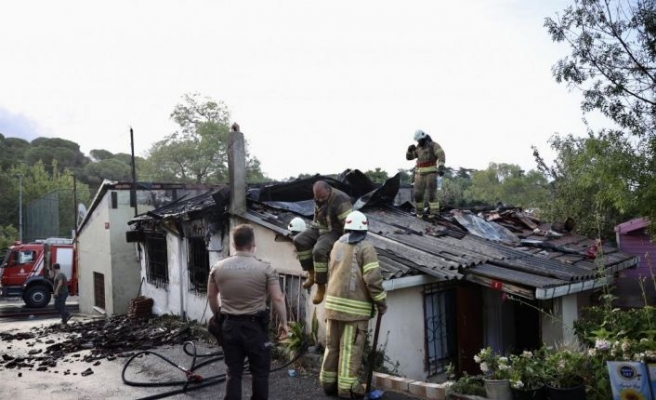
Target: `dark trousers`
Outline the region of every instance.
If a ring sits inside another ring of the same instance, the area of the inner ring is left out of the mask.
[[[65,306],[66,300],[68,296],[68,293],[62,293],[55,297],[55,309],[60,313],[62,320],[62,322],[66,322],[67,317],[71,314],[66,310]]]
[[[241,400],[242,386],[242,378],[245,358],[248,357],[249,368],[252,376],[252,400],[267,400],[269,388],[268,382],[271,360],[271,347],[266,329],[261,322],[254,320],[239,320],[227,318],[222,327],[224,359],[227,367],[227,380],[225,388],[225,400]]]

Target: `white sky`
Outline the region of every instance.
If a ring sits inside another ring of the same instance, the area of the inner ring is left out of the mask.
[[[38,136],[62,137],[79,143],[86,154],[93,149],[130,153],[129,126],[134,127],[136,155],[143,155],[153,143],[176,129],[169,115],[184,93],[195,92],[226,102],[250,143],[251,153],[261,159],[263,171],[277,180],[301,173],[336,173],[348,168],[371,169],[379,166],[391,173],[414,165],[403,156],[416,128],[425,130],[446,149],[447,166],[483,169],[491,162],[516,163],[528,170],[535,167],[530,146],[535,144],[549,158],[553,157],[547,142],[554,132],[584,134],[579,93],[554,82],[550,67],[569,50],[552,42],[542,22],[564,8],[572,0],[338,1],[35,1],[0,0],[0,133],[31,139]]]

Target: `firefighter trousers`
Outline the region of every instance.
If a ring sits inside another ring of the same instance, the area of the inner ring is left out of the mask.
[[[328,268],[329,256],[333,246],[340,236],[339,232],[331,231],[321,234],[317,228],[312,227],[295,236],[293,242],[296,249],[298,259],[304,271],[309,271],[314,270],[314,281],[318,284],[326,284],[328,279]]]
[[[336,394],[341,398],[362,398],[366,392],[359,379],[359,375],[367,333],[368,320],[352,321],[343,321],[328,319],[326,327],[326,347],[320,375],[320,381],[327,396]]]
[[[429,209],[431,214],[439,214],[439,202],[437,198],[437,172],[423,174],[415,173],[414,189],[415,205],[417,216],[423,215],[424,211],[424,206],[426,198],[427,197]]]

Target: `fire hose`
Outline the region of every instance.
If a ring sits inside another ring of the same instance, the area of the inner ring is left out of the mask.
[[[192,357],[191,364],[188,368],[182,367],[163,355],[150,351],[144,351],[136,353],[127,360],[122,371],[122,380],[127,385],[137,387],[159,387],[182,386],[181,388],[141,398],[137,400],[150,400],[159,399],[200,389],[222,383],[226,380],[226,374],[224,373],[207,377],[202,376],[196,372],[200,368],[217,361],[223,360],[223,351],[219,351],[205,354],[198,354],[195,342],[188,341],[183,344],[183,351],[188,355]],[[158,382],[144,382],[132,381],[126,378],[126,372],[131,363],[137,358],[144,355],[152,355],[157,357],[184,373],[186,377],[186,380],[181,380]],[[302,349],[293,359],[281,366],[270,370],[270,372],[275,372],[283,369],[295,362],[303,355],[307,347],[303,344]],[[247,363],[244,369],[246,374],[250,374]],[[200,363],[196,362],[200,358],[208,358]],[[191,351],[187,349],[191,346]]]

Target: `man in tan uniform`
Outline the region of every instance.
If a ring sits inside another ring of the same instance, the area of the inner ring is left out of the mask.
[[[414,180],[414,191],[416,214],[417,218],[422,218],[424,211],[424,203],[426,192],[428,193],[428,199],[430,214],[435,215],[439,214],[439,203],[436,192],[437,186],[437,176],[443,176],[445,172],[444,168],[445,160],[445,153],[441,146],[437,143],[432,141],[431,137],[421,130],[416,130],[414,138],[418,143],[417,147],[413,144],[408,147],[406,154],[406,159],[409,160],[417,159]]]
[[[269,314],[266,308],[266,302],[268,295],[279,320],[278,333],[283,339],[288,332],[285,302],[280,286],[277,271],[269,264],[254,257],[255,244],[253,228],[249,225],[239,225],[232,231],[232,239],[236,251],[234,255],[217,263],[211,270],[208,282],[208,299],[211,310],[220,322],[225,363],[228,369],[224,400],[234,400],[241,399],[241,384],[245,358],[247,356],[252,377],[252,399],[257,400],[268,399],[268,382],[271,360],[271,343],[268,338],[268,330]]]
[[[320,304],[323,300],[325,292],[325,285],[328,280],[328,264],[330,252],[335,242],[343,233],[344,221],[346,217],[352,210],[352,206],[349,195],[320,180],[314,183],[313,190],[315,204],[313,225],[294,237],[293,242],[297,252],[297,257],[303,269],[308,272],[308,277],[303,287],[308,290],[316,282],[317,290],[313,298],[313,304]]]
[[[336,394],[341,398],[360,398],[364,396],[365,389],[359,381],[359,374],[367,332],[368,321],[374,314],[374,305],[380,314],[386,313],[386,293],[383,288],[383,281],[375,249],[371,243],[365,240],[368,229],[368,221],[365,215],[358,211],[354,211],[347,216],[344,229],[346,233],[336,242],[331,253],[329,270],[330,278],[328,285],[325,307],[325,314],[327,319],[326,332],[326,347],[320,375],[320,381],[327,396]]]

